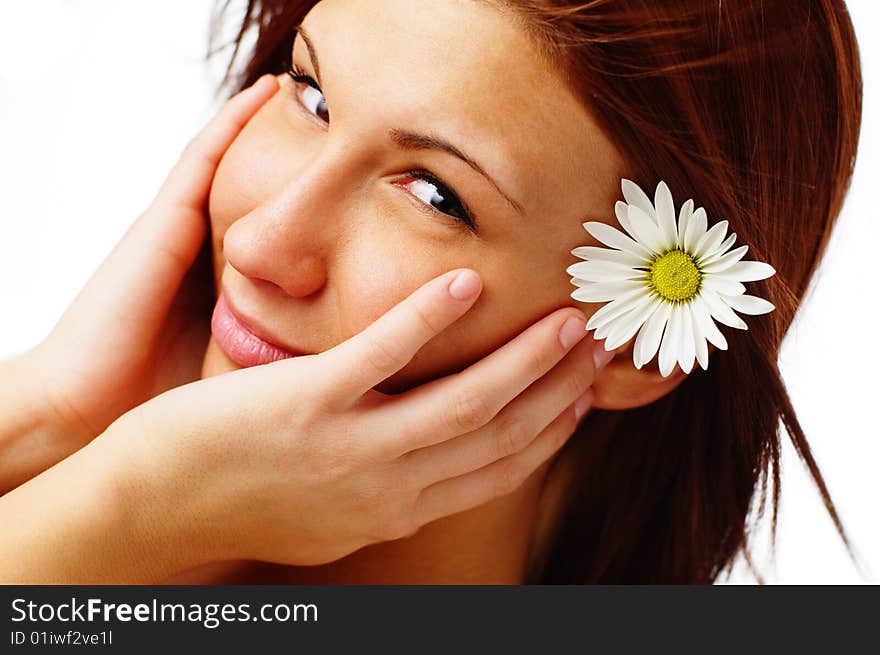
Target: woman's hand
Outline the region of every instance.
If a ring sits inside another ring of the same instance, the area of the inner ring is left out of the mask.
[[[559,309],[468,369],[430,382],[398,395],[382,395],[372,388],[405,366],[422,346],[464,314],[479,293],[480,279],[470,271],[473,295],[458,300],[449,290],[450,284],[463,269],[457,269],[428,282],[356,336],[321,354],[292,358],[216,376],[165,392],[123,416],[103,437],[124,445],[130,470],[139,469],[131,484],[147,489],[157,505],[176,508],[164,513],[182,535],[201,531],[202,561],[244,558],[303,565],[331,562],[368,544],[409,536],[430,521],[479,505],[515,489],[560,447],[576,428],[575,400],[581,398],[580,411],[589,407],[594,371],[594,340],[586,340],[583,348],[572,348],[585,334],[583,314],[572,308]],[[564,323],[566,340],[559,339]]]
[[[40,437],[22,446],[28,456],[17,458],[19,471],[2,471],[1,488],[13,477],[18,484],[83,446],[127,410],[166,390],[197,379],[209,335],[213,293],[207,219],[207,200],[217,164],[250,117],[279,87],[274,77],[267,75],[228,101],[188,145],[148,209],[138,218],[74,300],[51,333],[41,344],[15,361],[19,402],[31,417],[38,409]],[[4,441],[0,434],[0,454]]]

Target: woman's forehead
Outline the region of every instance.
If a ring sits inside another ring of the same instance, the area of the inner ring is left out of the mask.
[[[605,178],[615,188],[623,160],[582,103],[540,55],[520,26],[493,4],[471,0],[438,0],[415,4],[407,0],[321,0],[302,21],[320,63],[323,88],[334,111],[347,119],[372,122],[378,132],[390,127],[438,134],[477,160],[510,194],[520,199],[527,214],[544,214],[587,202],[599,179]],[[306,46],[297,39],[297,61],[309,61]]]

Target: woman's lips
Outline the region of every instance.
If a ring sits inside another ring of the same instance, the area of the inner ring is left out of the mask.
[[[257,336],[233,311],[226,299],[225,294],[221,292],[219,296],[212,316],[211,325],[212,334],[220,347],[232,361],[243,367],[248,367],[260,365],[296,356],[303,353],[295,353],[267,341]]]

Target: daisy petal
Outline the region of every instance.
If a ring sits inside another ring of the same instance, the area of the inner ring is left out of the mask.
[[[630,180],[626,179],[621,179],[621,187],[624,197],[629,205],[638,207],[649,216],[653,220],[655,216],[655,210],[650,200],[643,190],[636,184]]]
[[[736,233],[731,233],[718,247],[714,252],[708,252],[699,263],[703,266],[709,265],[722,257],[728,249],[732,246],[736,239]]]
[[[624,310],[617,316],[602,322],[594,331],[594,340],[604,340],[606,350],[614,349],[609,345],[611,342],[611,337],[613,333],[619,333],[629,322],[634,315],[650,305],[650,298],[645,298],[643,303],[639,303],[635,307],[631,307]]]
[[[695,354],[697,361],[703,370],[707,370],[708,366],[708,349],[705,337],[702,333],[700,326],[693,308],[693,303],[687,304],[687,311],[691,324],[691,329],[694,340]]]
[[[617,320],[611,320],[601,325],[595,329],[593,338],[597,341],[605,339],[610,331],[617,325]]]
[[[629,208],[628,215],[633,231],[632,236],[641,244],[648,248],[654,253],[660,253],[673,246],[674,240],[670,242],[666,241],[659,227],[652,218],[639,208],[631,205]]]
[[[695,244],[705,235],[707,227],[707,217],[704,208],[700,207],[693,213],[688,222],[687,229],[684,236],[683,246],[685,251],[689,253],[693,253]]]
[[[624,316],[620,317],[616,323],[614,328],[610,331],[605,339],[605,346],[606,350],[613,350],[621,346],[630,340],[644,323],[647,318],[653,313],[660,301],[653,298],[650,302],[646,303],[642,306],[635,308]]]
[[[743,282],[760,280],[768,278],[775,274],[775,269],[768,264],[757,261],[740,261],[722,273],[723,276]]]
[[[667,377],[672,371],[678,359],[678,349],[680,341],[680,329],[681,314],[678,307],[673,306],[660,347],[659,358],[659,366],[660,372],[663,377]]]
[[[725,295],[732,296],[743,294],[746,290],[744,285],[736,281],[710,274],[703,277],[702,282],[702,287]]]
[[[677,247],[682,247],[684,243],[684,237],[687,227],[687,225],[693,213],[693,199],[688,199],[682,206],[679,213],[677,229],[676,244]]]
[[[583,227],[596,239],[607,246],[620,250],[632,252],[650,259],[652,253],[642,245],[638,243],[622,232],[613,227],[601,222],[593,221],[583,223]]]
[[[775,306],[767,300],[751,295],[742,294],[733,296],[722,296],[722,300],[735,310],[748,315],[758,315],[767,313],[774,310]]]
[[[643,287],[622,295],[616,299],[601,308],[591,316],[586,325],[586,330],[599,328],[611,321],[624,314],[642,303],[647,303],[650,298],[649,292]]]
[[[731,233],[722,243],[719,247],[719,252],[723,254],[725,252],[735,243],[737,237],[737,233]]]
[[[728,350],[728,345],[727,340],[717,327],[713,321],[708,307],[698,295],[691,304],[692,313],[698,328],[697,333],[721,350]]]
[[[747,330],[748,328],[744,321],[736,315],[729,305],[728,305],[713,291],[707,289],[703,289],[700,296],[705,302],[713,318],[724,324],[734,328]]]
[[[600,282],[610,280],[633,279],[644,277],[645,272],[630,267],[616,262],[596,260],[578,262],[569,266],[566,271],[569,275],[577,277],[583,280]]]
[[[729,223],[726,219],[712,226],[706,233],[700,241],[698,241],[694,248],[693,255],[699,261],[709,254],[716,251],[725,237]]]
[[[695,349],[692,318],[689,309],[689,305],[679,305],[677,310],[681,313],[680,320],[680,343],[678,349],[678,363],[683,372],[690,373],[693,368],[695,357]]]
[[[659,304],[643,325],[638,334],[633,349],[633,360],[635,365],[638,370],[654,357],[661,342],[662,335],[671,313],[672,305],[664,302],[659,302]]]
[[[701,268],[704,273],[714,274],[726,270],[732,266],[744,256],[748,249],[748,245],[743,245],[716,259],[710,262],[705,261],[701,263]]]
[[[656,187],[654,203],[657,224],[660,229],[663,239],[670,247],[674,246],[677,240],[676,218],[673,199],[670,191],[666,183],[661,180]]]
[[[626,330],[630,325],[634,316],[645,308],[642,307],[632,310],[617,319],[602,326],[602,328],[596,330],[594,337],[595,340],[603,339],[606,345],[606,349],[611,350],[617,347],[609,344],[616,343],[619,339],[621,332]],[[640,325],[636,325],[637,330]],[[625,341],[617,345],[622,345]]]
[[[616,201],[615,206],[615,214],[620,225],[629,233],[631,233],[630,224],[628,217],[628,204],[622,201]]]
[[[614,300],[623,294],[644,286],[641,281],[594,282],[585,282],[580,280],[579,288],[573,291],[570,295],[573,298],[582,302],[606,302]]]
[[[636,254],[628,251],[618,250],[593,246],[580,246],[572,250],[571,254],[586,260],[602,260],[620,263],[631,267],[640,266],[646,266],[647,262],[643,258]]]

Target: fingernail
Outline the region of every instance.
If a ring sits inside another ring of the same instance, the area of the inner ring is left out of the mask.
[[[592,390],[588,390],[575,401],[574,407],[576,420],[580,420],[590,408],[594,399],[594,394]]]
[[[606,350],[604,340],[595,341],[593,356],[595,369],[599,370],[609,363],[614,356],[615,352]]]
[[[570,317],[563,325],[559,333],[559,338],[560,342],[564,348],[569,349],[581,340],[586,335],[585,322],[581,317]]]
[[[476,295],[480,287],[480,280],[478,275],[474,271],[467,270],[458,274],[448,287],[448,291],[453,298],[460,300],[467,300]]]

